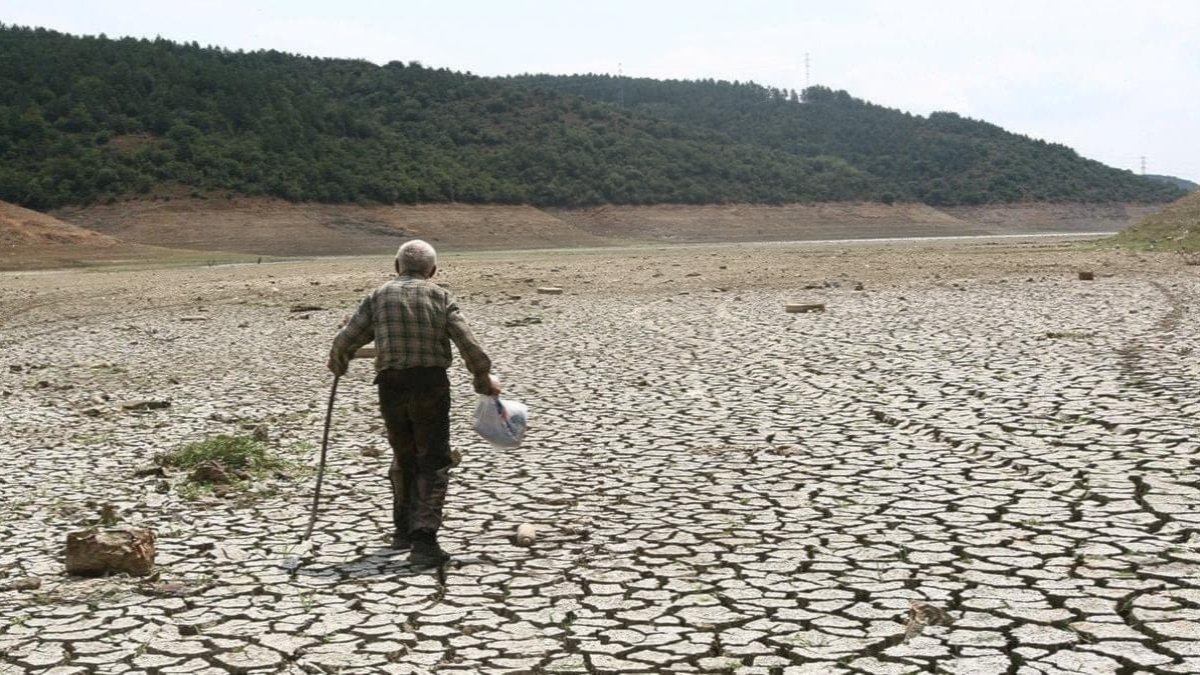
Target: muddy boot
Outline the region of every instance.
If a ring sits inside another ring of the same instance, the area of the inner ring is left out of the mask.
[[[450,557],[437,543],[436,533],[424,531],[416,531],[412,533],[412,549],[409,556],[410,564],[417,567],[437,567],[449,561]]]
[[[410,534],[406,532],[394,531],[391,541],[391,547],[393,550],[402,551],[412,549],[412,540]]]

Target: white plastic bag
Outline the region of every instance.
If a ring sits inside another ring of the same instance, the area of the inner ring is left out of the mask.
[[[498,448],[509,449],[519,447],[526,431],[528,410],[526,406],[518,401],[501,399],[497,396],[480,396],[475,410],[473,428],[482,437]]]

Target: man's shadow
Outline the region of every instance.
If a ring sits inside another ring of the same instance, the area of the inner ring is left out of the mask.
[[[388,547],[380,547],[374,550],[366,552],[353,559],[333,562],[323,561],[319,549],[314,550],[297,563],[289,572],[290,576],[350,581],[382,577],[409,578],[435,573],[437,568],[412,566],[408,561],[408,551],[395,551]]]

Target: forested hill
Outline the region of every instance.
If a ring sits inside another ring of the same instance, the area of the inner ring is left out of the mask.
[[[539,75],[513,78],[515,82],[605,101],[620,101],[633,112],[721,133],[734,140],[802,158],[836,156],[879,180],[884,187],[884,199],[919,201],[935,205],[1030,201],[1158,201],[1183,193],[1160,189],[1147,179],[1086,159],[1067,147],[1012,133],[994,125],[948,112],[937,112],[925,117],[879,106],[824,87],[811,87],[802,93],[753,84],[715,81],[667,81],[599,75],[553,76]]]
[[[537,204],[783,202],[867,200],[918,200],[939,204],[1042,200],[1067,201],[1166,201],[1182,191],[1083,159],[1068,149],[1015,136],[993,126],[948,115],[913,117],[818,88],[805,91],[804,100],[756,85],[625,80],[625,106],[614,100],[614,79],[596,76],[488,78],[396,61],[380,67],[363,61],[320,59],[270,52],[244,53],[165,41],[82,37],[0,24],[0,199],[39,209],[183,189],[209,195],[265,195],[325,202],[456,202]]]

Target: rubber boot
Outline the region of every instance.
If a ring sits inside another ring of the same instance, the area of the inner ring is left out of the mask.
[[[411,536],[412,546],[409,556],[410,564],[417,567],[437,567],[449,561],[451,557],[438,545],[436,533],[424,531],[414,531]]]

